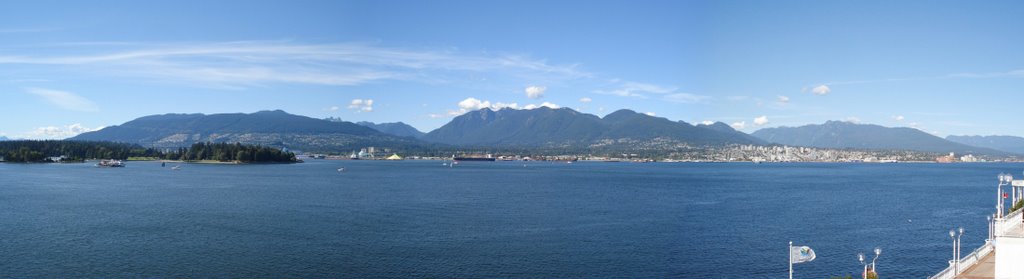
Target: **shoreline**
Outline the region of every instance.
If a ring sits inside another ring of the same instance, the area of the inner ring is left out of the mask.
[[[293,162],[252,162],[230,161],[202,160],[193,161],[173,160],[152,160],[156,162],[167,163],[194,164],[198,164],[221,165],[240,165],[263,164],[293,164],[302,163],[303,161],[301,160]]]

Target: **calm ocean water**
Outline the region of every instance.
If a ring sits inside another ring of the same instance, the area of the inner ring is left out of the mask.
[[[674,164],[501,162],[464,163],[449,169],[434,161],[315,161],[291,165],[186,165],[178,172],[151,162],[132,162],[124,169],[99,169],[87,164],[0,164],[0,277],[581,277],[782,278],[787,276],[787,241],[814,248],[818,260],[794,266],[797,279],[856,274],[861,268],[855,255],[878,246],[884,250],[876,265],[883,277],[922,278],[943,269],[952,253],[947,231],[954,226],[964,226],[964,256],[982,243],[987,231],[984,217],[994,209],[996,175],[1002,171],[1020,175],[1024,164]]]

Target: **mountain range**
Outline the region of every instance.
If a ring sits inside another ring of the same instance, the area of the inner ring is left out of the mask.
[[[456,117],[447,124],[421,137],[426,141],[456,145],[483,146],[556,147],[587,147],[596,148],[622,146],[628,146],[640,148],[674,148],[682,146],[718,146],[732,144],[763,144],[764,142],[736,131],[726,125],[724,131],[720,125],[703,127],[694,126],[684,122],[675,122],[664,118],[650,116],[629,110],[619,110],[602,118],[591,114],[581,113],[568,108],[553,109],[545,107],[530,110],[504,109],[495,111],[487,108],[466,113]]]
[[[374,146],[397,148],[420,146],[422,143],[416,140],[387,134],[350,122],[337,122],[289,114],[283,111],[264,111],[248,114],[241,113],[221,114],[167,114],[142,117],[120,125],[107,127],[100,130],[81,134],[69,139],[76,140],[111,141],[139,144],[143,146],[162,148],[173,148],[190,145],[197,142],[238,142],[312,151],[350,151],[359,147]]]
[[[935,153],[955,152],[962,154],[993,155],[1024,154],[1024,137],[967,137],[951,136],[945,139],[912,128],[892,127],[836,121],[797,127],[764,128],[748,135],[720,122],[694,125],[682,121],[673,121],[628,110],[619,110],[602,117],[565,108],[556,109],[542,107],[528,110],[508,109],[493,110],[488,108],[468,112],[454,118],[448,123],[428,133],[424,133],[402,122],[376,124],[369,122],[354,123],[335,118],[319,119],[289,114],[280,110],[251,113],[209,114],[170,114],[146,116],[118,125],[78,135],[70,140],[116,141],[160,148],[177,148],[199,142],[238,142],[288,148],[306,151],[347,152],[370,146],[406,150],[427,150],[473,148],[510,149],[545,148],[563,150],[670,150],[735,145],[782,145],[842,149],[906,150]]]
[[[907,150],[937,153],[953,152],[963,154],[1002,155],[1007,153],[988,148],[972,146],[947,140],[916,129],[903,127],[885,127],[877,125],[855,123],[839,121],[830,121],[819,125],[808,125],[797,127],[789,127],[767,128],[755,131],[752,135],[763,140],[774,143],[795,146],[826,148],[877,149],[896,150]]]
[[[1018,154],[1024,154],[1024,138],[1013,136],[955,136],[951,135],[946,137],[947,140],[968,145],[987,148]]]

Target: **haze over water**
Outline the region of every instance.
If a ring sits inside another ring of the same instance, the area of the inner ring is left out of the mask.
[[[814,278],[858,273],[856,253],[882,247],[877,269],[883,276],[920,277],[931,275],[945,267],[952,249],[946,231],[955,226],[965,226],[964,255],[980,245],[986,233],[985,216],[993,211],[995,175],[1001,172],[1020,173],[1023,164],[756,164],[588,163],[464,163],[450,169],[435,161],[313,161],[291,165],[187,165],[175,172],[151,162],[132,162],[124,169],[99,169],[87,164],[0,164],[0,277],[400,277],[682,277],[689,278],[786,277],[786,242],[814,247],[818,260],[794,266],[797,277]]]

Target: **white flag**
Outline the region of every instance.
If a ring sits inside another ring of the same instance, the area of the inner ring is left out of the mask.
[[[810,247],[806,246],[791,246],[791,259],[792,263],[800,263],[812,261],[816,258],[814,251]]]

